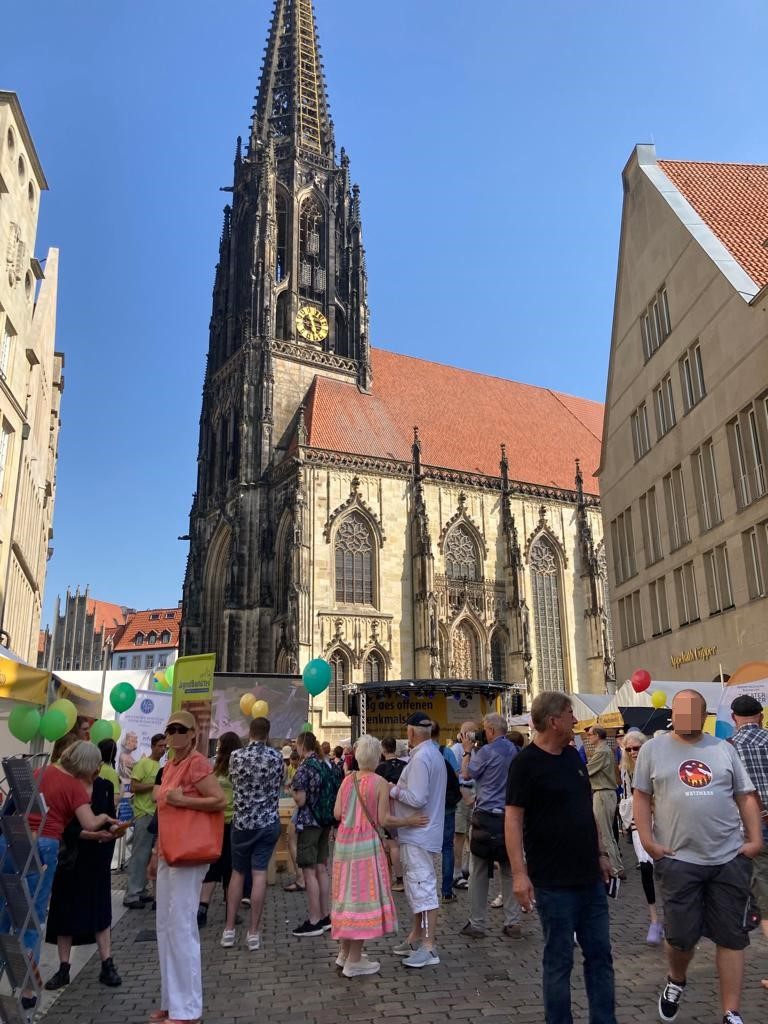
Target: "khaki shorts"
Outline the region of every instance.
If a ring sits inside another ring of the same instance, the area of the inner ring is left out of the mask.
[[[470,821],[472,813],[472,809],[462,798],[456,807],[455,831],[457,834],[466,835],[469,831]]]
[[[327,862],[329,857],[329,843],[330,827],[316,827],[306,827],[297,832],[297,866],[303,868],[311,868]]]

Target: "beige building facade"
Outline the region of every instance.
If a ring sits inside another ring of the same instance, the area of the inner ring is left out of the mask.
[[[616,639],[617,679],[621,682],[642,666],[656,679],[707,681],[733,672],[740,664],[768,657],[768,343],[768,166],[658,160],[653,146],[637,146],[623,173],[624,201],[601,464],[599,473]]]
[[[63,355],[55,350],[58,250],[51,248],[41,263],[34,255],[41,196],[48,186],[16,93],[0,92],[0,320],[0,641],[25,660],[35,665],[46,570],[51,549],[59,428],[59,412],[63,381]]]

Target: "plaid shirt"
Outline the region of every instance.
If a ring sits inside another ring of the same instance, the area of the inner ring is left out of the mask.
[[[731,739],[732,743],[743,763],[757,791],[761,804],[764,813],[768,812],[768,730],[756,724],[749,724],[740,728]]]

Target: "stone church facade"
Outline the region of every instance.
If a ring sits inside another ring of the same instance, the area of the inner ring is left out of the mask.
[[[182,653],[216,652],[219,671],[296,673],[313,657],[326,657],[333,667],[334,683],[313,707],[316,727],[345,728],[349,684],[398,679],[491,679],[522,684],[529,697],[542,688],[603,692],[613,678],[613,655],[596,471],[599,461],[603,406],[578,398],[371,348],[359,188],[351,182],[349,160],[343,149],[337,159],[311,0],[276,0],[248,145],[237,144],[231,202],[225,209],[214,293],[200,429],[197,490],[192,505],[182,630]]]

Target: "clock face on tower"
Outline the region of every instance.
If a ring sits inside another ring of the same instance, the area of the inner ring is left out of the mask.
[[[299,335],[308,341],[321,343],[327,337],[329,332],[328,321],[321,311],[309,305],[305,305],[299,309],[296,320],[296,327]]]

